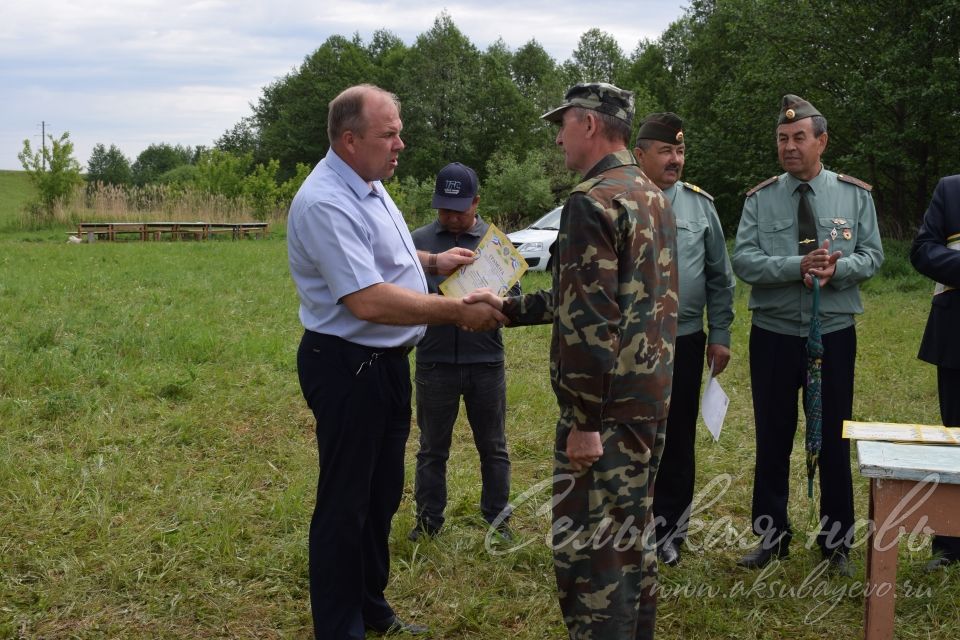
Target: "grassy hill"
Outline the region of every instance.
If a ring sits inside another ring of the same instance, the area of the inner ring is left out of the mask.
[[[17,222],[23,207],[35,194],[35,189],[26,172],[18,171],[0,170],[0,230],[9,230],[15,226]]]

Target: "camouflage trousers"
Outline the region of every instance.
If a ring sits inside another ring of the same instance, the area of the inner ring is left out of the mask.
[[[553,491],[553,554],[561,611],[572,640],[641,640],[655,637],[657,564],[652,511],[655,478],[665,439],[665,422],[617,425],[600,430],[604,453],[588,470],[573,471],[566,454],[566,439],[571,427],[570,419],[561,415],[557,430]]]

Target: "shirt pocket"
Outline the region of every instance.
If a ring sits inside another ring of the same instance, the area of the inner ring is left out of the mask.
[[[702,244],[707,225],[704,221],[682,220],[676,220],[678,251],[682,254],[684,249],[688,249]]]
[[[831,252],[837,250],[841,251],[844,256],[852,254],[856,243],[856,221],[850,217],[818,217],[818,224],[818,248],[826,238],[830,240],[829,248]]]
[[[766,219],[758,221],[759,242],[761,250],[768,255],[796,255],[798,251],[798,242],[794,218],[777,218],[773,219]]]

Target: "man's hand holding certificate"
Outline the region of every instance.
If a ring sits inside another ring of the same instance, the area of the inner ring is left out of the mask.
[[[438,286],[444,295],[451,297],[464,297],[477,289],[488,288],[498,296],[504,296],[529,267],[504,233],[492,223],[476,249],[476,260],[472,263],[461,266]]]

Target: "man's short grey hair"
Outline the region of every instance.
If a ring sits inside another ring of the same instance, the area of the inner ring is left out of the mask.
[[[372,84],[360,84],[345,89],[330,102],[328,108],[328,119],[327,130],[328,140],[331,145],[338,141],[343,132],[350,131],[361,136],[365,134],[368,125],[363,115],[364,98],[371,93],[379,93],[388,97],[400,112],[400,102],[397,96]]]
[[[652,145],[654,141],[652,139],[644,138],[638,138],[636,142],[635,147],[639,148],[646,153]]]
[[[815,138],[819,138],[823,134],[827,132],[828,127],[826,118],[821,115],[810,116],[812,127],[812,133]],[[779,131],[779,124],[777,128]]]
[[[611,115],[597,111],[580,107],[571,107],[578,122],[582,122],[588,112],[592,113],[602,125],[601,132],[607,140],[615,142],[623,142],[625,146],[629,146],[632,135],[631,126],[622,120]]]
[[[819,137],[823,134],[827,132],[827,122],[826,118],[821,115],[811,116],[812,124],[812,129],[814,137]]]

